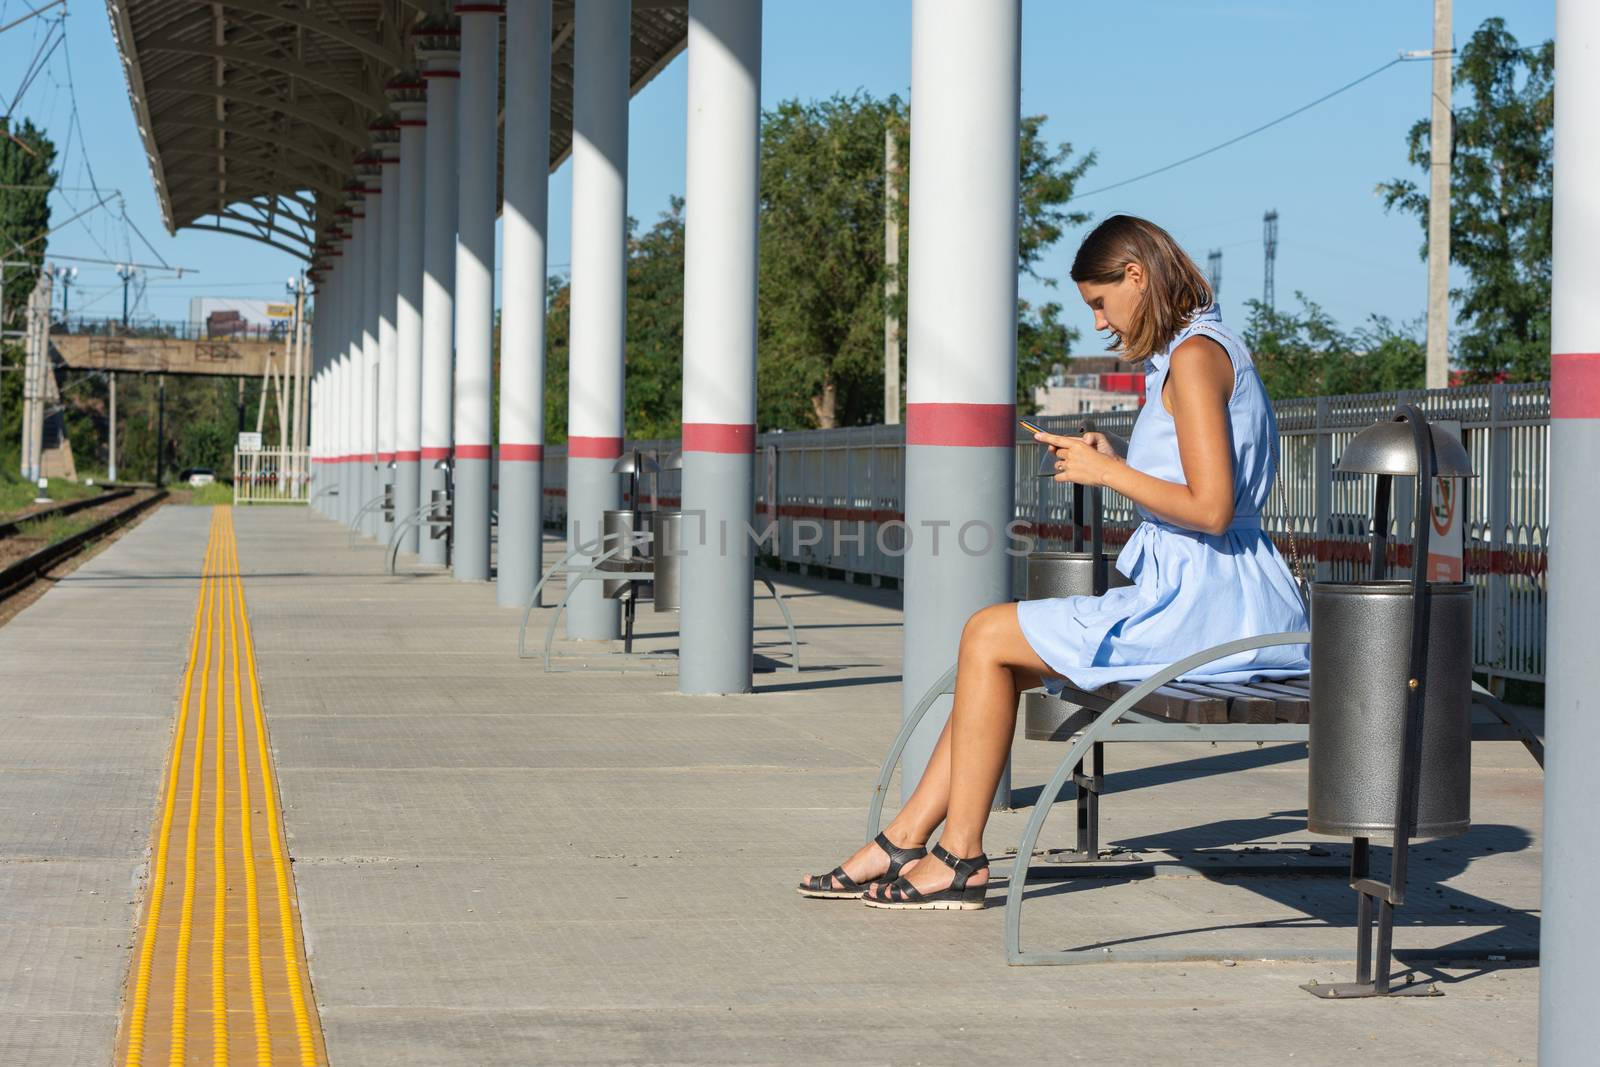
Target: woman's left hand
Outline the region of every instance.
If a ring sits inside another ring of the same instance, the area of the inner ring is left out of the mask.
[[[1113,454],[1109,455],[1080,437],[1039,433],[1034,435],[1036,440],[1050,447],[1056,456],[1054,480],[1058,482],[1070,482],[1093,486],[1105,486],[1113,468],[1125,462]]]

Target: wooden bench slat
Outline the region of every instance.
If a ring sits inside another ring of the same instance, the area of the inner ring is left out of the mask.
[[[1176,722],[1207,724],[1232,722],[1261,724],[1275,722],[1301,724],[1309,722],[1309,676],[1299,676],[1247,683],[1227,683],[1180,680],[1158,688],[1143,699],[1136,708],[1139,712]],[[1114,683],[1090,691],[1067,684],[1061,698],[1095,707],[1104,708],[1134,688],[1139,683]]]
[[[1273,696],[1254,691],[1245,686],[1209,683],[1180,682],[1180,687],[1225,700],[1228,708],[1228,721],[1242,723],[1271,723],[1277,721],[1277,702]]]
[[[1137,706],[1140,711],[1176,722],[1201,723],[1224,723],[1229,721],[1227,701],[1214,696],[1206,696],[1163,685],[1151,693]],[[1062,693],[1065,698],[1071,700],[1074,693],[1094,699],[1088,703],[1100,702],[1108,705],[1136,687],[1137,683],[1113,683],[1092,691],[1084,691],[1068,685]]]
[[[1284,687],[1267,687],[1259,683],[1212,683],[1219,688],[1253,696],[1270,702],[1270,717],[1251,721],[1266,722],[1304,723],[1309,721],[1309,699],[1304,692],[1285,691]]]

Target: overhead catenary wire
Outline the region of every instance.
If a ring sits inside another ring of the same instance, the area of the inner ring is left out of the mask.
[[[1143,173],[1080,193],[1071,196],[1073,201],[1113,190],[1156,176],[1215,153],[1276,126],[1309,110],[1369,80],[1399,64],[1424,59],[1432,60],[1432,52],[1421,55],[1402,54],[1374,69],[1305,104],[1240,134],[1200,151]]]
[[[54,18],[47,27],[44,39],[37,48],[33,57],[25,71],[16,91],[6,106],[4,120],[7,124],[25,94],[56,50],[65,38],[64,15]]]
[[[66,4],[66,0],[49,0],[51,1],[36,9],[29,9],[29,13],[16,19],[9,23],[0,26],[0,33],[6,32],[44,13],[57,6]]]

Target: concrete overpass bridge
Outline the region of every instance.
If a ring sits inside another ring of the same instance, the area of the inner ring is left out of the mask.
[[[78,370],[124,373],[235,377],[261,377],[270,362],[281,371],[292,352],[289,337],[253,336],[209,338],[187,338],[178,336],[96,333],[52,333],[49,340],[53,365]]]

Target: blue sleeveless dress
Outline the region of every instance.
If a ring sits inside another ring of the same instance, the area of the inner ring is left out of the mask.
[[[1236,514],[1228,530],[1215,536],[1170,524],[1139,508],[1142,521],[1120,553],[1115,565],[1134,584],[1111,589],[1101,597],[1077,596],[1021,601],[1017,607],[1020,627],[1029,644],[1051,668],[1083,689],[1146,679],[1162,667],[1219,643],[1277,632],[1309,629],[1296,582],[1260,522],[1279,464],[1276,420],[1260,376],[1241,340],[1223,324],[1215,305],[1198,313],[1164,351],[1149,358],[1146,370],[1146,401],[1135,423],[1126,460],[1132,467],[1166,481],[1185,483],[1173,418],[1163,405],[1162,394],[1173,350],[1197,332],[1217,341],[1227,352],[1234,367],[1234,388],[1229,400]],[[1203,666],[1184,678],[1195,681],[1239,682],[1308,674],[1308,645],[1287,645],[1239,653]],[[1045,689],[1058,694],[1062,680],[1046,677]]]

